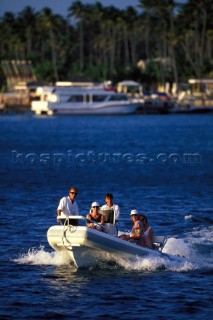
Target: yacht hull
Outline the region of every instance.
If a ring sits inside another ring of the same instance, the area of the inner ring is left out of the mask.
[[[130,114],[135,113],[138,107],[138,103],[133,103],[127,102],[129,103],[121,104],[120,103],[112,104],[108,103],[96,104],[95,103],[86,105],[84,104],[77,106],[67,103],[68,104],[62,103],[58,104],[50,105],[50,109],[53,114],[58,115],[119,115]]]

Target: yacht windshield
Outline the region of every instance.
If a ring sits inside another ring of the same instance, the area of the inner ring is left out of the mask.
[[[72,95],[68,98],[67,102],[83,102],[83,95]]]
[[[126,101],[129,99],[124,95],[114,94],[116,95],[111,95],[109,99],[111,101]]]
[[[101,102],[105,100],[107,96],[108,95],[102,95],[98,94],[100,95],[96,94],[98,95],[93,95],[93,102]]]

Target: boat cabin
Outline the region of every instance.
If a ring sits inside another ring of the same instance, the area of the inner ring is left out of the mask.
[[[111,92],[99,89],[81,88],[76,89],[72,88],[62,88],[54,88],[52,92],[47,96],[47,100],[54,103],[58,102],[77,103],[97,103],[107,101],[127,101],[128,99],[126,95],[124,94],[118,94],[114,92]]]

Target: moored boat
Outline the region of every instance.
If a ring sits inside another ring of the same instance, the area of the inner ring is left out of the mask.
[[[134,261],[137,257],[144,258],[149,256],[162,257],[166,257],[171,260],[182,260],[183,258],[166,254],[161,251],[166,241],[166,237],[162,236],[154,237],[153,242],[155,246],[154,250],[140,246],[136,244],[119,238],[115,225],[105,223],[103,232],[92,228],[88,228],[85,224],[86,218],[82,216],[70,216],[64,224],[65,225],[57,225],[50,227],[47,233],[47,238],[50,245],[54,250],[67,256],[74,265],[75,267],[79,268],[95,266],[101,261],[105,261],[121,259],[128,259]],[[78,226],[73,226],[68,223],[69,219],[78,219]]]
[[[130,114],[135,113],[138,107],[138,103],[133,102],[129,101],[127,96],[124,94],[119,94],[113,91],[108,91],[100,88],[80,87],[53,87],[48,89],[45,93],[45,89],[39,101],[32,101],[31,108],[37,115],[45,114],[50,115],[92,115],[101,114],[105,115],[124,114]]]

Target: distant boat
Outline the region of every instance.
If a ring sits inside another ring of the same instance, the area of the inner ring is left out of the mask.
[[[90,87],[69,87],[49,87],[43,88],[43,92],[41,93],[39,101],[32,101],[31,105],[31,109],[36,115],[40,115],[44,114],[49,115],[114,115],[130,114],[135,113],[138,107],[138,103],[129,101],[128,97],[124,94],[119,94],[113,91],[107,91],[102,88]]]
[[[196,113],[206,113],[213,112],[213,79],[209,78],[210,79],[190,79],[188,80],[188,84],[184,84],[183,86],[183,90],[179,93],[178,99],[176,105],[171,112],[174,113],[183,113],[187,114]]]
[[[169,113],[180,114],[197,114],[212,113],[213,111],[213,107],[203,106],[198,107],[187,105],[189,106],[182,107],[184,106],[178,106],[178,105],[169,111],[171,112]]]

